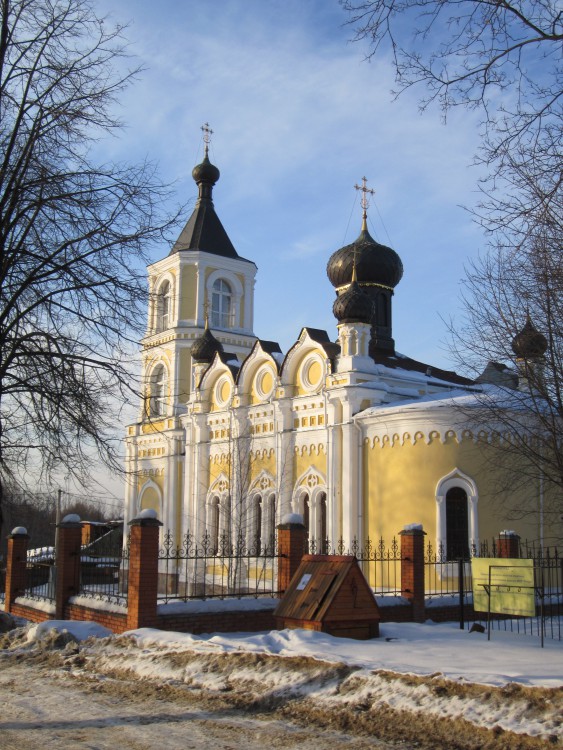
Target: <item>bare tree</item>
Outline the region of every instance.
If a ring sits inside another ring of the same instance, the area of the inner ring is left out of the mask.
[[[22,483],[32,470],[46,478],[60,470],[79,479],[88,473],[93,451],[110,464],[117,465],[114,428],[117,410],[115,396],[122,401],[133,387],[127,354],[130,338],[135,340],[145,317],[146,293],[144,271],[148,244],[161,237],[170,220],[160,217],[169,190],[157,180],[152,165],[97,164],[92,154],[99,137],[115,131],[120,124],[114,113],[116,102],[137,71],[124,70],[126,54],[122,30],[95,16],[92,0],[1,0],[0,57],[0,503],[2,485]]]
[[[460,0],[340,0],[359,38],[370,42],[369,57],[389,50],[399,93],[416,85],[424,89],[420,102],[423,110],[436,101],[445,116],[453,106],[479,110],[483,127],[481,145],[476,158],[489,168],[480,186],[482,199],[472,214],[488,235],[489,249],[468,268],[463,298],[465,322],[451,324],[452,347],[459,366],[477,376],[487,366],[486,380],[496,381],[477,398],[478,405],[463,416],[489,435],[496,435],[484,454],[491,456],[498,476],[508,476],[497,468],[503,464],[512,477],[504,492],[518,484],[541,489],[541,494],[550,500],[550,513],[561,514],[563,485],[563,370],[562,366],[563,296],[563,162],[561,152],[563,133],[563,11],[555,0]],[[522,357],[521,347],[512,344],[526,323],[528,334],[546,337],[532,357]],[[506,361],[519,370],[520,387],[515,389],[514,373],[506,367]],[[516,510],[522,514],[536,511],[527,506]]]
[[[457,105],[483,109],[485,120],[501,137],[501,141],[532,139],[551,122],[560,122],[561,114],[563,66],[561,52],[563,41],[563,16],[560,5],[553,0],[524,0],[517,2],[504,0],[341,0],[342,7],[350,14],[349,23],[355,27],[356,39],[369,39],[371,56],[389,50],[395,72],[398,92],[422,83],[428,93],[421,101],[422,108],[436,100],[444,112]]]
[[[475,396],[473,407],[463,411],[463,418],[474,427],[475,435],[482,431],[486,434],[483,454],[489,460],[500,483],[496,495],[514,518],[537,514],[541,506],[540,537],[544,526],[553,529],[563,511],[563,245],[560,226],[546,220],[542,225],[536,215],[533,225],[534,231],[525,232],[521,222],[517,233],[495,231],[497,244],[468,267],[463,293],[464,321],[451,326],[453,351],[459,364],[476,375],[489,363],[479,381],[494,384]],[[519,488],[531,501],[514,506],[512,496]],[[522,242],[516,242],[518,233],[522,235]]]

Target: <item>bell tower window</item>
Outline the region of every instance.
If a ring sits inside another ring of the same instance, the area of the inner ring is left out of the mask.
[[[158,365],[152,373],[150,383],[150,417],[160,417],[166,415],[167,397],[166,393],[167,389],[167,378],[166,371],[163,365]]]
[[[211,311],[211,326],[217,328],[231,328],[233,295],[231,288],[227,282],[223,279],[217,279],[213,284],[212,290]]]
[[[166,330],[169,328],[171,319],[171,286],[169,282],[165,280],[160,287],[157,296],[156,329],[158,332]]]

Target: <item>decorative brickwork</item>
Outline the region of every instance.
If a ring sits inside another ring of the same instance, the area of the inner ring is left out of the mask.
[[[507,558],[516,559],[520,557],[520,536],[513,532],[500,532],[499,536],[496,540],[497,550],[497,558]]]
[[[64,612],[69,598],[79,593],[80,579],[80,560],[82,527],[80,521],[64,521],[58,525],[58,544],[56,556],[57,571],[55,593],[55,619],[64,619]]]
[[[278,589],[281,597],[288,588],[292,578],[301,564],[301,560],[306,551],[306,530],[304,525],[300,523],[283,523],[278,526]]]
[[[14,614],[13,607],[16,598],[25,592],[26,582],[27,550],[29,537],[28,533],[13,533],[8,536],[7,557],[5,593],[5,611]]]
[[[416,622],[425,622],[425,586],[424,577],[425,573],[424,556],[424,540],[425,532],[420,528],[411,528],[400,531],[401,543],[401,595],[412,603],[412,619]]]
[[[159,529],[163,524],[154,518],[136,518],[131,521],[128,581],[128,602],[127,629],[134,629],[142,627],[157,627],[158,565],[159,539]]]

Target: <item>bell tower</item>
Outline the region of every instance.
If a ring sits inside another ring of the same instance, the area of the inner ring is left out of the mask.
[[[166,529],[176,529],[181,492],[181,463],[178,459],[183,450],[183,432],[179,418],[185,412],[192,386],[192,346],[206,333],[206,310],[208,326],[225,350],[242,359],[249,353],[256,339],[253,331],[255,263],[239,256],[215,210],[212,191],[220,176],[219,169],[209,160],[209,146],[212,132],[207,123],[203,127],[204,158],[191,172],[198,189],[198,195],[193,212],[167,255],[148,267],[149,303],[146,331],[141,343],[143,393],[137,422],[127,428],[127,470],[130,476],[126,505],[128,519],[146,506],[156,510]]]

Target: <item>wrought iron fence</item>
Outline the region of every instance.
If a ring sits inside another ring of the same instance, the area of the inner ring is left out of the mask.
[[[80,595],[106,602],[121,604],[127,603],[130,540],[128,537],[123,547],[121,537],[112,539],[110,544],[97,544],[102,541],[103,537],[94,543],[83,548],[80,557]]]
[[[278,597],[277,565],[278,557],[276,538],[272,538],[266,545],[260,539],[248,540],[242,533],[233,538],[229,534],[213,535],[205,532],[200,541],[188,531],[178,545],[171,533],[165,534],[159,554],[159,600],[163,602],[213,598]]]
[[[342,539],[334,545],[328,538],[319,543],[314,540],[309,540],[308,545],[309,554],[343,555],[350,555],[355,556],[365,576],[376,596],[399,596],[401,592],[401,555],[400,544],[394,536],[389,546],[382,537],[374,544],[368,537],[364,542],[354,539],[350,545],[346,545]]]
[[[55,601],[56,568],[52,561],[28,561],[26,571],[26,579],[25,596],[29,598],[48,601]]]

